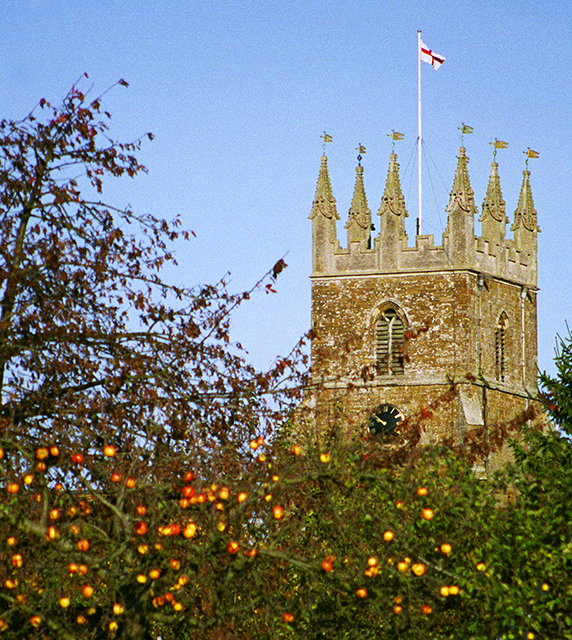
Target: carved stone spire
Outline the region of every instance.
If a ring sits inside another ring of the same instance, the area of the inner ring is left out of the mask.
[[[465,156],[466,150],[463,146],[459,150],[458,162],[452,190],[450,194],[450,201],[446,208],[447,213],[461,212],[473,214],[477,211],[474,201],[474,193],[471,187],[467,166],[469,159]]]
[[[460,146],[457,167],[449,203],[446,208],[448,215],[447,227],[443,236],[443,243],[450,260],[457,266],[465,266],[471,261],[475,248],[474,223],[474,215],[477,211],[474,201],[474,193],[471,187],[467,166],[469,161],[465,154],[466,150]]]
[[[377,215],[392,214],[398,216],[409,217],[405,207],[405,202],[401,187],[399,175],[399,165],[397,162],[397,156],[393,151],[390,155],[390,160],[385,189],[379,210]]]
[[[339,216],[336,207],[336,201],[333,195],[327,165],[327,157],[322,155],[321,160],[321,164],[318,178],[316,192],[309,218],[313,219],[318,215],[322,216],[327,219],[339,220]]]
[[[327,165],[327,159],[324,154],[321,158],[321,162],[316,191],[311,212],[309,217],[312,221],[312,241],[313,273],[328,273],[333,266],[333,256],[335,249],[338,245],[337,237],[336,222],[339,218],[336,207],[336,201],[333,195]]]
[[[345,227],[348,231],[348,246],[353,242],[365,241],[369,245],[371,229],[371,212],[368,206],[363,179],[363,168],[360,163],[356,169],[356,178],[353,196],[351,206],[349,210],[348,220]]]
[[[537,213],[534,207],[530,184],[530,171],[526,170],[523,173],[523,181],[516,211],[515,212],[515,221],[510,231],[515,231],[520,228],[523,227],[530,232],[539,232],[540,230],[537,224]]]
[[[479,219],[482,224],[482,238],[495,245],[504,243],[507,219],[505,207],[505,202],[503,198],[501,189],[497,162],[491,162],[491,172],[485,198],[482,207],[482,214]]]
[[[523,173],[523,181],[513,224],[510,230],[514,232],[514,238],[517,248],[529,254],[536,256],[537,244],[536,236],[540,229],[537,223],[537,213],[534,206],[530,184],[530,171],[526,170]]]
[[[405,206],[405,202],[401,187],[399,175],[399,166],[396,153],[391,152],[385,188],[378,213],[380,217],[380,232],[378,240],[380,244],[380,264],[383,268],[392,269],[397,268],[402,249],[407,248],[407,236],[405,230],[405,219],[408,215]]]

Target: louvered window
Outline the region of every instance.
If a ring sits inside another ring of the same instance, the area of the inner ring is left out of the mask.
[[[394,309],[388,308],[381,315],[377,322],[376,333],[376,369],[378,375],[399,375],[404,373],[404,326],[403,322]]]
[[[508,325],[508,316],[503,312],[500,317],[495,332],[495,376],[497,381],[505,382],[506,356],[506,336]]]

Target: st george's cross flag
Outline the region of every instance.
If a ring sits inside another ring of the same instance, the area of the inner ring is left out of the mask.
[[[420,60],[432,65],[437,70],[445,60],[444,57],[434,52],[425,45],[424,41],[420,41]]]

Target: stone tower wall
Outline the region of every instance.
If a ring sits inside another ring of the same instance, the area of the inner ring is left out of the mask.
[[[462,147],[448,210],[448,223],[440,247],[434,244],[433,236],[416,236],[414,247],[409,247],[404,229],[405,205],[399,182],[397,159],[392,153],[385,191],[379,212],[381,232],[375,239],[356,231],[357,221],[370,219],[363,185],[363,170],[360,166],[348,222],[348,248],[341,247],[335,234],[336,211],[324,157],[311,216],[313,227],[312,324],[315,335],[312,346],[312,371],[315,388],[316,427],[322,430],[338,425],[350,434],[363,429],[372,410],[382,402],[397,405],[405,415],[425,415],[427,422],[426,440],[458,434],[470,426],[484,426],[512,418],[525,410],[536,396],[537,351],[536,332],[536,215],[530,194],[529,175],[526,171],[521,195],[515,216],[515,240],[505,239],[506,216],[495,162],[481,218],[485,235],[478,238],[474,235],[474,216],[477,211],[470,186],[465,153]],[[405,325],[404,364],[403,373],[387,375],[375,370],[376,321],[387,306],[397,310]],[[456,397],[444,403],[453,381],[458,385]]]

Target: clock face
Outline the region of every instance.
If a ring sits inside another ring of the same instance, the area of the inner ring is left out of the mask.
[[[404,419],[404,416],[398,408],[390,404],[382,404],[374,410],[370,416],[368,423],[369,430],[371,435],[389,434],[395,431],[395,430]]]

